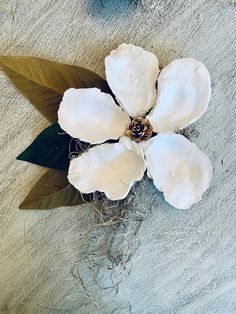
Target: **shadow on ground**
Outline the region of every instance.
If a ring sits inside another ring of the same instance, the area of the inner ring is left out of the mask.
[[[138,6],[138,0],[88,0],[88,13],[99,17],[102,18],[110,17],[111,16],[119,18],[123,15],[127,13],[127,10],[131,10]]]

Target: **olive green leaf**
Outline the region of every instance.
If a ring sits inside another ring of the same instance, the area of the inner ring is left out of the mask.
[[[14,84],[39,111],[51,122],[57,122],[57,113],[59,105],[62,99],[63,94],[67,89],[72,87],[77,88],[86,88],[97,87],[103,91],[111,94],[111,91],[106,81],[95,73],[85,68],[75,66],[51,61],[39,58],[23,56],[0,56],[0,66],[5,73]]]
[[[67,171],[69,167],[69,161],[70,163],[69,154],[69,150],[70,144],[73,139],[66,133],[61,129],[58,123],[55,123],[43,130],[27,149],[18,156],[17,159],[29,162],[38,165],[50,168],[58,169]]]
[[[24,200],[19,206],[19,209],[51,209],[60,207],[65,206],[74,206],[83,204],[92,201],[92,194],[82,194],[71,185],[67,179],[67,174],[66,172],[50,169],[43,175],[32,189]]]

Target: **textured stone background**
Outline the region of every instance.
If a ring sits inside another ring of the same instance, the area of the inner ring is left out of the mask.
[[[136,6],[127,0],[76,0],[0,0],[0,53],[10,55],[32,55],[84,66],[104,76],[104,57],[121,42],[131,42],[156,53],[163,66],[178,57],[194,57],[205,63],[211,73],[213,94],[209,109],[202,119],[194,124],[200,136],[192,139],[211,159],[214,169],[214,174],[211,186],[201,203],[186,211],[178,211],[167,205],[161,194],[155,191],[151,182],[139,190],[140,196],[139,205],[142,210],[149,206],[149,196],[152,195],[151,213],[144,220],[136,236],[140,244],[130,262],[132,266],[130,273],[124,274],[117,294],[111,293],[104,294],[100,297],[95,288],[92,297],[84,294],[77,280],[71,275],[71,270],[78,259],[86,240],[86,230],[92,228],[93,207],[85,205],[79,208],[64,208],[47,212],[19,211],[17,206],[43,171],[38,167],[16,161],[15,158],[47,124],[47,123],[13,87],[0,71],[0,169],[1,173],[0,208],[0,313],[86,313],[183,314],[236,314],[236,200],[235,196],[236,150],[235,114],[236,58],[236,3],[232,0],[198,0],[194,1],[178,0],[147,0]],[[84,269],[83,275],[88,286],[92,270]]]

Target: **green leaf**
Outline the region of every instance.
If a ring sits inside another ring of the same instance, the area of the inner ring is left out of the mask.
[[[95,73],[85,68],[60,63],[34,57],[14,56],[0,56],[0,66],[2,69],[14,84],[26,97],[50,122],[57,122],[57,113],[59,105],[62,99],[63,94],[67,89],[72,87],[77,88],[87,88],[96,87],[105,92],[112,94],[107,82]]]
[[[38,165],[51,168],[68,171],[69,166],[70,161],[69,157],[69,153],[70,144],[73,139],[66,133],[61,129],[58,123],[54,123],[43,131],[39,135],[26,150],[19,155],[17,159],[29,162]]]
[[[19,209],[51,209],[60,207],[65,206],[74,206],[83,204],[87,202],[91,202],[92,198],[91,194],[82,194],[71,185],[70,184],[67,179],[67,174],[66,172],[50,169],[43,175],[29,193],[22,203],[20,204]]]

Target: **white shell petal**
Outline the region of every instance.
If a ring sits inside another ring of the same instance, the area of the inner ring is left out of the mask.
[[[114,200],[122,199],[126,197],[135,181],[141,180],[145,170],[145,163],[142,149],[134,142],[127,137],[122,137],[118,143],[112,144],[107,143],[93,147],[79,157],[71,160],[69,170],[68,179],[74,187],[83,193],[88,193],[97,191],[104,192],[109,199]]]
[[[70,135],[75,138],[79,138],[80,140],[94,144],[101,143],[109,139],[116,139],[123,135],[130,123],[130,119],[126,113],[118,106],[115,103],[111,95],[102,92],[96,88],[78,89],[70,88],[65,92],[58,111],[58,121],[62,129],[66,131]]]
[[[182,58],[174,61],[162,70],[158,79],[158,96],[156,105],[148,116],[148,118],[154,128],[154,132],[172,132],[177,128],[181,129],[194,122],[200,118],[207,109],[211,94],[211,83],[209,73],[205,66],[200,62],[191,58]]]
[[[144,116],[147,111],[153,107],[156,99],[156,90],[155,86],[159,72],[158,60],[153,53],[145,51],[143,48],[135,46],[131,44],[121,44],[116,50],[112,51],[110,55],[105,59],[106,77],[109,85],[120,104],[129,115],[133,117],[139,117]]]
[[[165,200],[173,206],[179,209],[188,209],[195,203],[200,201],[204,192],[208,189],[212,174],[212,168],[209,159],[203,152],[198,149],[196,145],[191,142],[181,135],[170,133],[163,133],[150,139],[142,144],[144,151],[148,173],[148,177],[153,178],[154,183],[158,190],[164,192]]]

